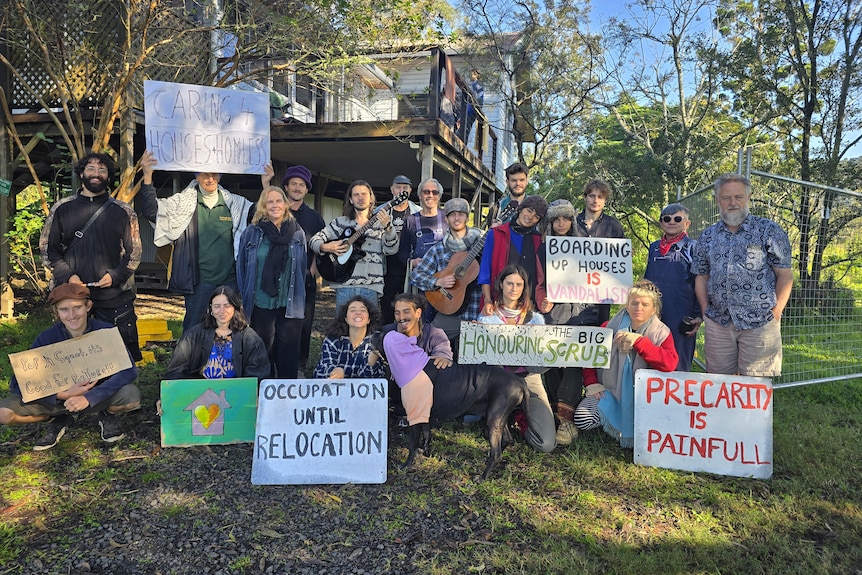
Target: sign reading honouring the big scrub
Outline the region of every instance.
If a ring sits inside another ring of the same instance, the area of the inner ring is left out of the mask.
[[[643,369],[637,371],[635,376],[634,461],[643,465],[717,474],[765,479],[772,477],[773,442],[772,427],[773,387],[769,378],[682,372],[664,372]]]
[[[169,171],[210,172],[245,174],[262,174],[266,163],[270,160],[270,115],[269,96],[265,93],[168,82],[144,81],[146,146],[158,160],[157,169]]]
[[[557,236],[549,236],[546,241],[547,270],[546,275],[546,293],[549,301],[559,303],[564,302],[598,304],[626,304],[628,290],[632,284],[632,256],[631,241],[627,239],[589,238]]]
[[[265,380],[260,383],[255,443],[253,447],[252,483],[256,485],[273,484],[310,484],[385,483],[387,477],[388,413],[388,382],[383,379]]]

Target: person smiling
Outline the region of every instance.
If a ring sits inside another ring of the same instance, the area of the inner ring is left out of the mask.
[[[384,378],[384,369],[378,353],[374,350],[371,339],[372,333],[380,324],[381,314],[374,304],[363,296],[355,295],[344,304],[338,307],[335,319],[329,326],[322,344],[320,359],[314,371],[314,378],[321,379],[368,378]]]
[[[237,278],[244,308],[252,310],[250,324],[264,341],[273,369],[273,375],[281,379],[295,379],[298,371],[305,303],[306,274],[308,270],[306,259],[306,241],[304,232],[288,208],[288,199],[283,189],[270,185],[260,194],[252,224],[242,233],[237,260]]]
[[[124,435],[116,418],[117,414],[140,408],[140,391],[133,382],[137,376],[137,368],[133,366],[98,381],[83,381],[62,392],[27,403],[23,402],[18,381],[14,376],[9,384],[10,394],[0,401],[0,424],[9,425],[34,423],[52,420],[45,432],[32,447],[37,451],[49,449],[58,443],[78,416],[88,413],[98,413],[101,436],[105,442],[112,443],[122,439]],[[87,317],[93,305],[88,287],[75,283],[65,283],[57,286],[49,293],[48,300],[58,321],[50,328],[40,333],[33,343],[31,349],[37,348],[75,338],[96,330],[113,328],[111,324]]]
[[[163,379],[216,379],[250,377],[261,379],[269,376],[271,367],[264,343],[254,330],[249,327],[242,306],[239,294],[231,286],[218,286],[211,294],[203,320],[183,334],[177,344]]]

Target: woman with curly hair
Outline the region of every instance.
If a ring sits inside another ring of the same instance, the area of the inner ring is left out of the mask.
[[[322,344],[320,360],[314,371],[314,378],[344,379],[349,378],[379,378],[384,377],[383,365],[371,342],[372,333],[380,327],[381,315],[377,307],[363,296],[355,295],[338,308],[335,319],[327,329],[325,338]]]

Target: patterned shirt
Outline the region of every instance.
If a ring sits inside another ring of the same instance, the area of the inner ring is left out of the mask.
[[[354,348],[349,337],[343,336],[336,338],[327,337],[323,340],[320,359],[314,371],[313,377],[317,379],[327,378],[332,371],[338,367],[344,368],[346,378],[385,378],[383,364],[380,360],[371,367],[368,363],[368,357],[373,348],[371,344],[371,335],[367,335],[362,341],[358,347]]]
[[[412,284],[424,291],[434,290],[436,281],[435,274],[445,269],[454,253],[445,247],[445,241],[432,246],[426,253],[421,261],[412,271],[411,280]],[[478,319],[481,309],[481,291],[478,285],[474,282],[467,286],[465,294],[465,305],[462,309],[459,317],[464,321],[473,321]]]
[[[694,275],[707,275],[707,292],[709,304],[705,315],[723,326],[727,326],[732,322],[735,328],[740,330],[761,327],[773,319],[772,310],[776,304],[776,276],[773,268],[791,268],[791,248],[787,234],[773,221],[749,214],[736,232],[731,232],[722,221],[712,225],[701,234],[696,245],[691,270]]]

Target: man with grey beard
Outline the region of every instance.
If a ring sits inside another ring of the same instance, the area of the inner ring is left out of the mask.
[[[739,174],[726,174],[719,177],[714,184],[714,194],[720,213],[720,221],[703,231],[695,248],[691,270],[695,275],[695,293],[704,317],[707,372],[769,377],[780,375],[782,360],[780,320],[789,299],[792,287],[791,248],[787,234],[773,221],[751,215],[748,208],[751,195],[751,181]]]

